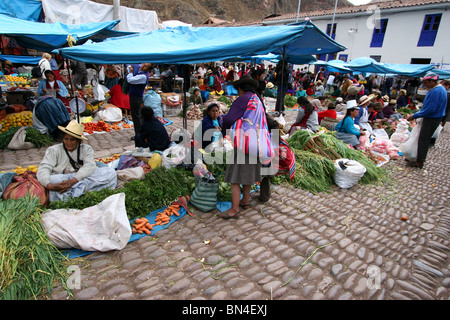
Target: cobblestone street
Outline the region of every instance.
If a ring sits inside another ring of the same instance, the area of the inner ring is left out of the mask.
[[[410,300],[448,300],[450,283],[449,245],[450,217],[449,141],[450,129],[447,125],[434,147],[430,149],[424,169],[408,168],[402,160],[391,161],[385,167],[393,181],[387,185],[359,185],[346,190],[334,186],[332,192],[315,195],[286,185],[272,186],[272,196],[269,202],[262,204],[257,201],[258,192],[252,194],[251,208],[242,212],[239,219],[222,220],[216,211],[205,213],[195,211],[195,218],[187,215],[152,237],[146,237],[130,243],[122,251],[95,253],[72,261],[81,268],[81,288],[73,290],[77,300],[146,300]],[[96,157],[108,156],[133,148],[132,129],[118,132],[90,135],[88,143],[95,148]],[[15,152],[4,150],[0,152],[0,165],[3,171],[20,165],[39,164],[45,152],[44,148]],[[47,300],[64,300],[68,298],[67,292],[57,286]],[[169,117],[174,123],[166,127],[169,133],[182,127],[182,117]],[[290,125],[295,118],[296,112],[288,112],[286,119]]]

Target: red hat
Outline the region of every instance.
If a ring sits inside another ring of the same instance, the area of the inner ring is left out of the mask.
[[[432,72],[428,72],[423,78],[422,80],[435,80],[435,81],[439,80],[439,77],[436,73]]]

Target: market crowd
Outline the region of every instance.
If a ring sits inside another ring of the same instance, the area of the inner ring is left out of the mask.
[[[112,170],[96,167],[92,148],[85,141],[84,126],[71,118],[69,104],[69,86],[87,100],[90,86],[95,82],[94,87],[104,86],[109,93],[108,103],[130,113],[133,126],[136,151],[162,152],[176,145],[159,119],[162,115],[160,94],[171,93],[184,87],[182,82],[189,78],[189,88],[186,93],[190,110],[199,109],[200,128],[200,141],[190,141],[192,147],[206,150],[210,147],[228,145],[233,151],[233,158],[227,165],[224,181],[231,185],[232,207],[219,215],[224,219],[237,218],[241,210],[249,207],[250,187],[255,183],[261,183],[260,201],[267,201],[270,194],[270,176],[289,173],[292,177],[295,167],[295,158],[285,139],[299,130],[318,132],[321,126],[336,132],[336,137],[355,149],[371,140],[376,130],[392,130],[401,121],[417,122],[421,118],[421,127],[417,150],[417,159],[407,162],[411,166],[423,168],[430,145],[434,144],[436,128],[445,126],[449,109],[449,80],[440,80],[438,75],[429,71],[422,79],[407,77],[382,77],[378,75],[347,74],[328,71],[324,68],[305,67],[294,70],[290,64],[281,61],[275,65],[243,63],[214,63],[191,66],[187,73],[181,66],[151,64],[90,66],[78,61],[63,61],[49,54],[44,54],[38,64],[38,81],[37,98],[32,103],[35,125],[42,132],[60,136],[63,142],[48,149],[38,171],[37,179],[50,193],[50,201],[62,200],[78,196],[89,190],[117,187],[117,178]],[[288,107],[297,110],[296,120],[289,128],[284,127],[283,118]],[[5,62],[3,74],[10,74],[14,67],[10,62]],[[218,97],[226,96],[231,103],[224,109]],[[163,101],[180,107],[182,102],[176,99]],[[271,174],[262,175],[262,168],[273,167]],[[97,71],[95,78],[87,71],[93,68]],[[160,86],[148,86],[156,78]]]

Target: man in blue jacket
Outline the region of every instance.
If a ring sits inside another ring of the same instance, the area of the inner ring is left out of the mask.
[[[151,63],[141,63],[143,64],[132,65],[128,67],[128,73],[126,79],[129,84],[129,89],[128,93],[130,102],[130,109],[133,122],[134,126],[135,135],[140,134],[142,121],[141,114],[141,107],[143,103],[143,97],[145,89],[149,79],[149,71],[151,67]]]
[[[428,91],[420,111],[412,115],[408,116],[407,120],[411,121],[419,118],[423,118],[422,127],[420,133],[418,142],[417,159],[415,162],[408,162],[409,165],[413,167],[423,168],[431,141],[431,138],[439,125],[442,121],[442,119],[445,114],[447,103],[447,94],[446,90],[442,85],[438,84],[439,76],[432,72],[428,72],[422,79],[423,82]]]

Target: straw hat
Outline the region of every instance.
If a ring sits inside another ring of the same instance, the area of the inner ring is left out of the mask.
[[[368,96],[367,95],[363,95],[359,100],[359,104],[362,105],[363,105],[369,102],[375,98],[375,96],[376,95],[372,94]]]
[[[397,104],[397,100],[393,99],[391,99],[389,103],[391,105],[396,105]]]
[[[388,102],[389,100],[389,96],[388,95],[384,95],[382,98],[382,99],[384,102]]]
[[[347,111],[349,109],[359,108],[358,107],[356,100],[350,100],[348,101],[347,102],[346,107]]]
[[[270,89],[274,87],[274,84],[272,82],[268,82],[266,86],[269,90]]]
[[[88,140],[84,135],[83,137],[84,126],[85,125],[81,124],[74,120],[71,120],[67,126],[66,127],[58,126],[59,129],[65,133],[70,135],[76,138],[82,140]]]
[[[209,68],[206,73],[207,74],[211,74],[212,72],[211,68],[210,70]]]
[[[6,60],[4,61],[6,62],[4,62],[6,66],[12,66],[14,65],[10,62],[12,61]]]

